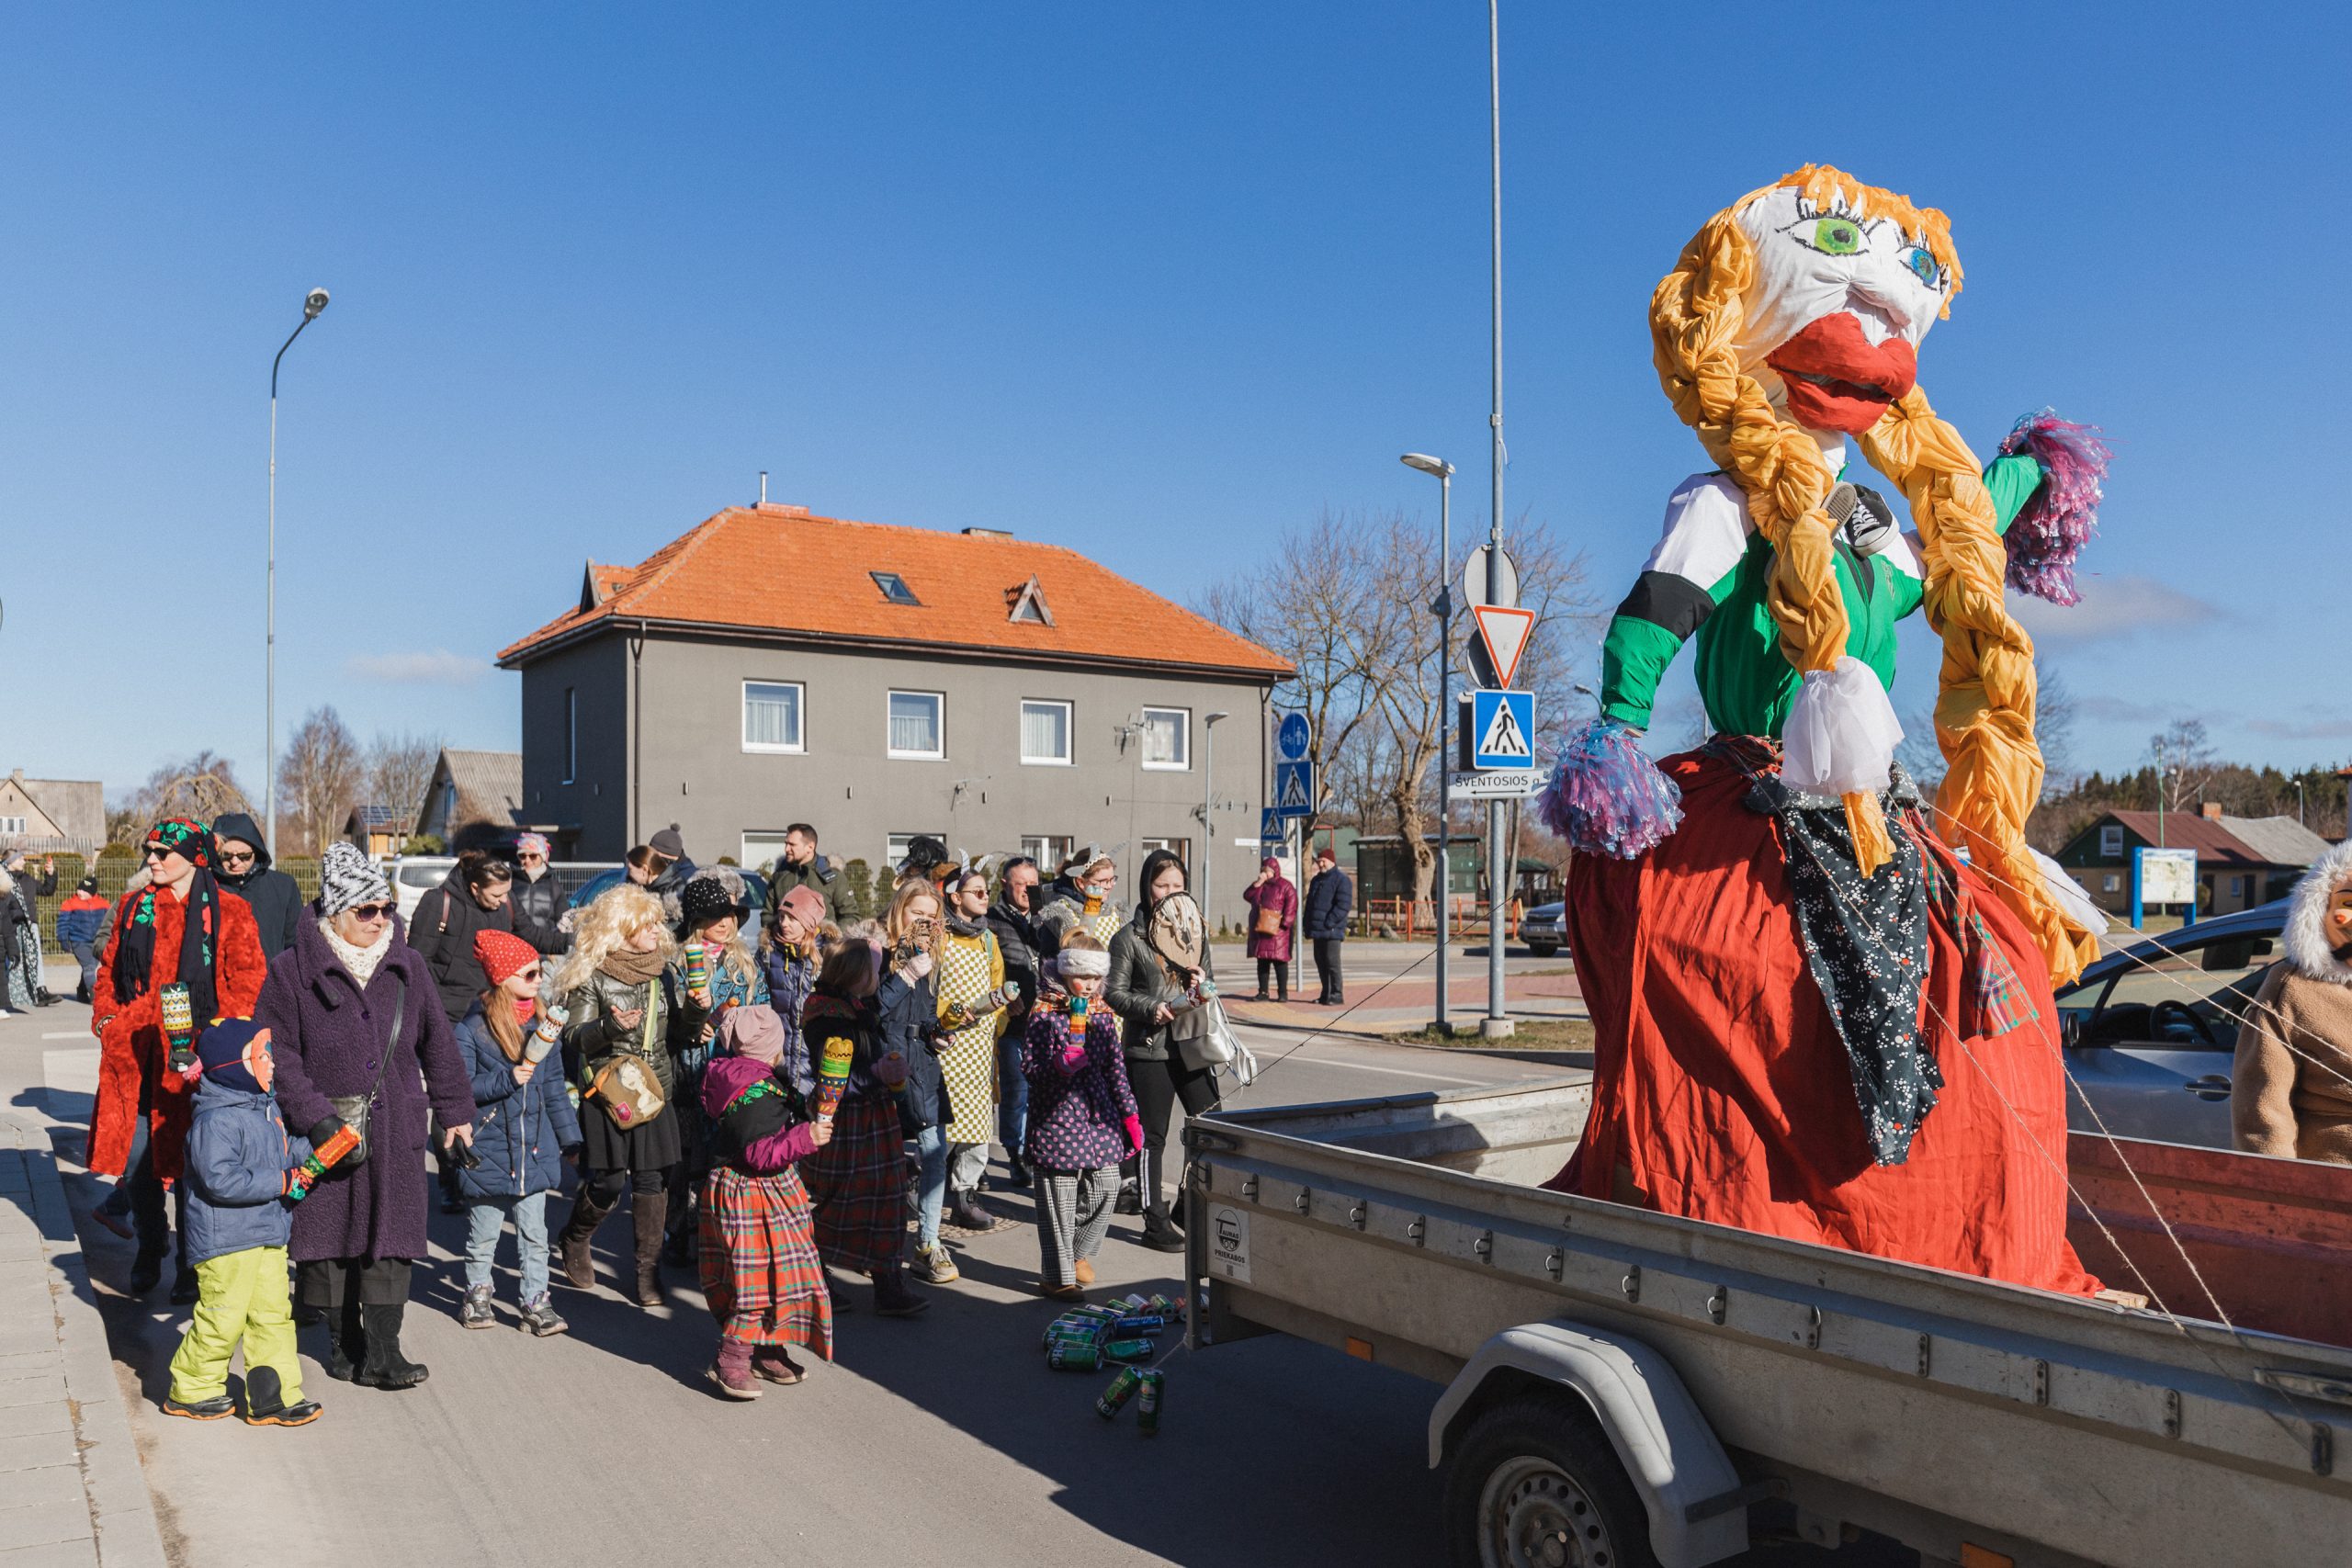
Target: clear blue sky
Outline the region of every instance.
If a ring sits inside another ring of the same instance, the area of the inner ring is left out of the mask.
[[[1457,523],[1484,524],[1487,384],[1486,25],[1476,3],[877,5],[17,8],[0,68],[0,148],[10,220],[0,256],[0,577],[6,766],[128,785],[166,756],[214,746],[258,781],[267,362],[315,283],[335,302],[287,358],[281,430],[280,725],[332,700],[357,728],[433,728],[465,746],[514,745],[518,683],[486,658],[574,595],[582,558],[633,562],[774,471],[773,495],[838,515],[947,527],[984,524],[1077,547],[1174,598],[1255,565],[1268,537],[1324,508],[1435,507],[1397,451],[1436,450],[1462,467]],[[2288,763],[2352,756],[2341,612],[2352,587],[2346,483],[2352,43],[2335,6],[1598,6],[1505,0],[1504,45],[1509,513],[1587,553],[1605,600],[1630,583],[1674,481],[1703,462],[1655,387],[1643,317],[1649,290],[1692,230],[1724,201],[1808,160],[1828,161],[1951,212],[1968,283],[1922,353],[1922,383],[1981,451],[2040,403],[2107,426],[2119,454],[2084,611],[2034,621],[2082,703],[2080,761],[2129,766],[2165,717],[2202,715],[2224,752]],[[1897,707],[1916,712],[1933,686],[1934,641],[1916,622]]]

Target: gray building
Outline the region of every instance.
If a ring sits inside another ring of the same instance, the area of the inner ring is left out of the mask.
[[[813,517],[804,507],[765,503],[721,511],[633,568],[588,563],[577,604],[498,656],[523,676],[521,821],[551,834],[562,857],[611,861],[662,826],[676,822],[694,859],[758,864],[775,856],[788,824],[809,821],[834,863],[892,863],[918,833],[973,853],[1020,849],[1046,860],[1089,842],[1120,847],[1123,895],[1144,852],[1165,845],[1197,871],[1209,842],[1216,916],[1239,922],[1268,775],[1270,692],[1289,667],[1270,652],[1068,550],[977,528],[956,533]]]

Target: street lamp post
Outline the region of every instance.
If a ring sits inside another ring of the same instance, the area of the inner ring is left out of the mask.
[[[303,318],[274,356],[271,376],[268,475],[266,598],[265,792],[265,830],[273,845],[277,843],[275,743],[275,501],[278,374],[283,356],[308,324],[322,313],[330,300],[327,289],[311,289],[304,300]]]
[[[1203,851],[1200,865],[1200,901],[1204,927],[1203,940],[1204,943],[1212,939],[1216,928],[1212,893],[1212,866],[1214,855],[1214,726],[1231,716],[1221,710],[1206,714],[1203,718],[1204,751],[1204,761]]]
[[[1450,942],[1450,776],[1452,766],[1450,745],[1450,625],[1451,606],[1450,482],[1455,469],[1449,462],[1424,454],[1407,453],[1399,458],[1405,465],[1441,479],[1441,541],[1439,592],[1430,607],[1439,622],[1437,661],[1437,695],[1441,729],[1438,762],[1440,806],[1440,827],[1437,854],[1437,920],[1435,1031],[1442,1035],[1452,1032],[1448,1016],[1448,949]]]
[[[1492,487],[1489,547],[1487,559],[1487,599],[1489,604],[1502,604],[1504,476],[1506,447],[1504,436],[1502,353],[1501,186],[1499,101],[1498,0],[1489,0],[1490,86],[1490,243],[1492,402],[1490,414]],[[1514,1032],[1505,1010],[1504,915],[1516,869],[1501,865],[1505,854],[1504,804],[1497,799],[1488,804],[1488,1012],[1480,1028],[1483,1038],[1506,1038]]]

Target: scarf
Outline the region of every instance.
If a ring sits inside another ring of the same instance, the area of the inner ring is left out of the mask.
[[[342,939],[326,918],[318,920],[318,927],[334,954],[346,969],[360,990],[364,991],[370,982],[373,975],[393,945],[390,932],[373,945],[364,948],[355,946]]]
[[[642,986],[659,979],[666,964],[662,952],[640,953],[626,948],[616,948],[598,964],[598,971],[614,979],[631,986]]]
[[[944,916],[946,930],[952,934],[967,939],[978,936],[986,928],[985,917],[976,919],[967,918],[950,908]]]
[[[193,1012],[199,1024],[210,1021],[218,1010],[217,968],[220,924],[220,893],[212,867],[215,858],[209,834],[200,824],[180,818],[158,823],[147,835],[147,842],[167,846],[189,860],[197,868],[185,897],[186,914],[175,978],[188,987]],[[152,883],[123,906],[117,921],[117,960],[112,972],[117,1001],[128,1004],[150,989],[156,942],[157,901],[161,889]]]

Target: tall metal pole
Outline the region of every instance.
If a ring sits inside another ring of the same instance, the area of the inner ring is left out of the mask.
[[[1451,937],[1450,910],[1450,777],[1453,761],[1450,747],[1451,694],[1450,645],[1451,595],[1450,494],[1451,465],[1442,473],[1440,589],[1437,604],[1440,625],[1437,695],[1441,723],[1441,741],[1438,763],[1440,788],[1440,827],[1437,857],[1437,927],[1435,1031],[1442,1036],[1449,1033],[1448,952]]]
[[[1492,477],[1492,501],[1487,591],[1489,603],[1501,602],[1505,452],[1502,391],[1501,167],[1500,163],[1498,0],[1489,0],[1491,225],[1491,313],[1492,410],[1490,415]],[[1504,866],[1504,811],[1499,800],[1488,804],[1488,1010],[1481,1027],[1482,1037],[1507,1038],[1513,1031],[1505,1010],[1504,911],[1509,902],[1511,869]]]
[[[1213,809],[1214,806],[1214,726],[1219,715],[1207,718],[1204,724],[1204,773],[1203,850],[1200,864],[1199,892],[1198,900],[1204,925],[1203,940],[1204,943],[1216,935],[1217,919],[1212,896],[1212,865],[1214,855]]]
[[[314,289],[306,297],[303,318],[274,356],[271,374],[267,520],[267,551],[266,575],[266,704],[265,771],[265,834],[275,847],[277,841],[277,824],[275,809],[276,777],[275,758],[275,504],[278,378],[283,357],[304,329],[323,310],[329,299],[325,289]]]

